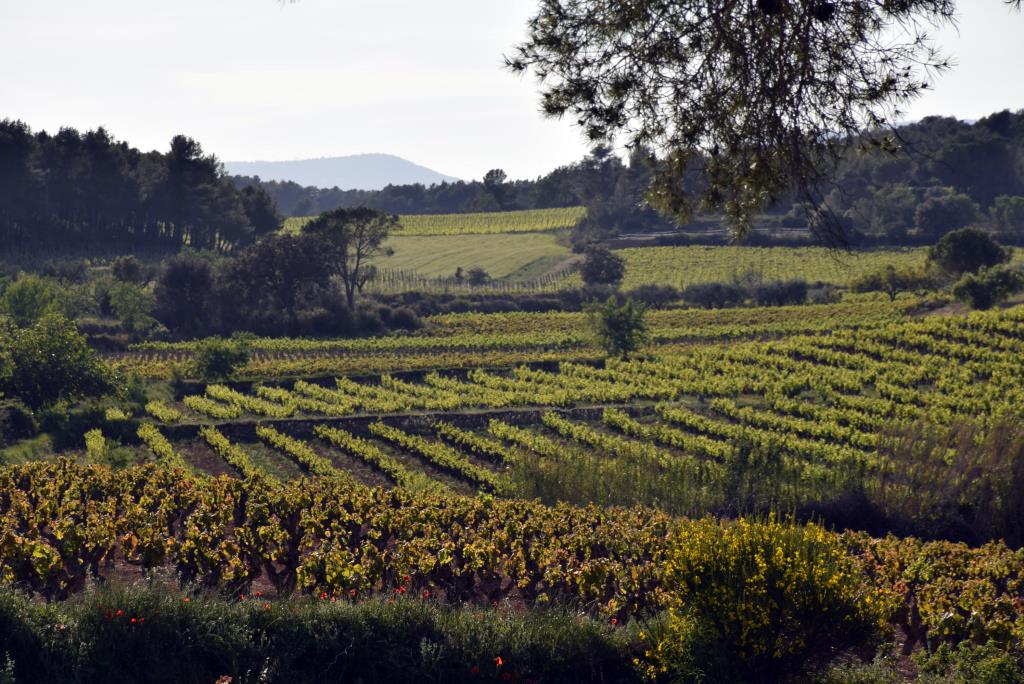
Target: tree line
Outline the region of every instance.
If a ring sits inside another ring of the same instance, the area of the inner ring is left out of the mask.
[[[260,187],[237,188],[225,175],[217,157],[205,153],[198,142],[181,134],[173,138],[167,152],[144,152],[112,137],[104,128],[83,132],[67,127],[54,134],[33,130],[24,122],[6,119],[0,121],[0,243],[10,250],[54,250],[58,252],[117,245],[138,249],[227,249],[254,242],[259,235],[276,230],[281,222],[273,198]]]
[[[1003,111],[972,123],[944,117],[930,117],[899,129],[896,150],[865,146],[840,158],[833,177],[817,190],[824,200],[820,208],[810,206],[796,193],[782,194],[763,207],[753,226],[767,230],[810,229],[825,221],[836,221],[850,244],[932,244],[948,232],[973,224],[984,224],[1010,244],[1024,241],[1024,112]],[[258,187],[266,190],[286,216],[313,215],[339,207],[364,206],[399,214],[426,214],[516,210],[584,205],[589,215],[576,231],[578,245],[634,232],[670,231],[678,226],[647,205],[646,198],[652,181],[664,163],[644,148],[636,148],[624,158],[599,145],[583,160],[557,169],[534,180],[509,180],[501,169],[492,170],[480,181],[433,184],[392,185],[377,191],[312,188],[289,182],[262,182],[252,177],[232,178],[242,188]],[[696,193],[705,184],[699,164],[693,164],[677,181]],[[690,234],[716,224],[704,214],[684,227]]]

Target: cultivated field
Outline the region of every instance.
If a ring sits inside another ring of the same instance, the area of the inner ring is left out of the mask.
[[[670,285],[681,288],[694,284],[716,281],[727,281],[752,273],[767,279],[799,279],[845,286],[862,276],[879,271],[890,265],[900,268],[923,268],[927,258],[927,248],[898,248],[843,252],[820,247],[683,246],[679,247],[651,247],[623,249],[615,252],[626,260],[626,272],[622,287],[627,290],[642,285]],[[1024,263],[1024,252],[1016,251],[1014,264]]]
[[[400,215],[400,227],[395,235],[425,236],[486,235],[490,234],[548,232],[573,228],[586,214],[584,207],[567,207],[569,208],[539,209],[517,211],[452,214]],[[312,217],[294,217],[286,220],[284,230],[297,230]]]

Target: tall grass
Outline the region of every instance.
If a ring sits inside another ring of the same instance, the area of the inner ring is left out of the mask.
[[[0,669],[8,658],[16,682],[213,682],[226,674],[235,682],[423,682],[506,681],[561,682],[636,682],[626,630],[558,611],[536,612],[437,607],[428,599],[377,600],[355,603],[296,599],[269,602],[256,595],[239,602],[185,594],[156,585],[102,588],[60,604],[42,604],[7,590],[0,592]]]

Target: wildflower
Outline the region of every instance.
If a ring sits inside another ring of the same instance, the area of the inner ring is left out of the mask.
[[[262,597],[262,592],[260,591],[255,591],[253,595],[258,598]]]
[[[328,594],[326,591],[321,593],[320,598],[321,600],[325,600],[328,598]]]
[[[123,610],[120,609],[116,611],[116,616],[119,617],[123,616]]]
[[[422,593],[422,598],[425,599],[429,599],[430,595],[430,591],[425,589]]]
[[[351,589],[349,593],[352,598],[355,598],[357,595],[357,589],[353,588],[354,589]]]
[[[190,598],[188,597],[184,597],[183,600],[184,603],[188,603],[190,602]]]
[[[470,673],[474,675],[479,674],[479,668],[476,664],[470,668]]]
[[[130,619],[130,623],[132,624],[136,624],[137,623],[137,619],[133,617]]]
[[[239,601],[244,601],[246,600],[246,596],[245,594],[241,594],[239,597]]]
[[[396,588],[396,593],[400,594],[404,594],[405,592],[406,591],[404,586],[403,586]]]
[[[113,615],[109,610],[106,614],[106,619],[108,619],[108,620],[112,619]]]
[[[610,621],[611,625],[615,626],[616,624],[617,626],[618,622],[617,618],[613,617],[612,617]]]
[[[404,575],[403,577],[403,581],[404,583],[408,583],[412,580],[411,579],[410,575]]]
[[[497,656],[494,660],[496,667],[502,667],[504,663],[502,658],[501,656]]]
[[[264,602],[263,606],[265,610],[270,610],[271,606],[269,603],[270,602]]]

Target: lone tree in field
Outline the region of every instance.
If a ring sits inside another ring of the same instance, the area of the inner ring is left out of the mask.
[[[928,258],[947,272],[958,276],[968,273],[975,273],[983,268],[996,266],[1010,261],[1012,257],[1012,250],[1003,247],[986,232],[973,228],[964,228],[947,234],[928,250]]]
[[[586,248],[584,260],[580,268],[582,280],[588,285],[618,285],[622,280],[625,274],[625,261],[606,247],[597,245]]]
[[[339,278],[344,289],[348,308],[354,311],[357,293],[361,293],[365,283],[376,273],[370,262],[376,257],[390,255],[394,251],[382,245],[391,231],[398,226],[398,216],[391,214],[385,214],[369,208],[342,208],[322,213],[303,228],[303,234],[318,240],[328,253],[332,270]]]
[[[643,304],[630,299],[620,303],[615,296],[611,296],[604,303],[592,302],[586,309],[592,327],[602,347],[612,356],[618,356],[624,360],[633,352],[640,348],[647,336],[647,330],[645,318],[647,309]]]
[[[525,39],[505,61],[514,73],[532,71],[540,83],[543,112],[552,117],[572,116],[594,143],[624,142],[631,149],[649,148],[660,160],[647,196],[652,205],[683,222],[697,210],[724,212],[739,238],[748,232],[752,215],[774,198],[795,189],[799,198],[821,208],[826,184],[839,157],[855,144],[897,150],[893,128],[903,115],[902,107],[929,87],[928,78],[949,66],[925,31],[954,22],[957,0],[638,0],[620,3],[603,0],[541,0]],[[818,238],[842,243],[842,225],[835,220],[817,223]],[[686,185],[700,171],[701,183]],[[1018,9],[1021,0],[1002,0]]]

